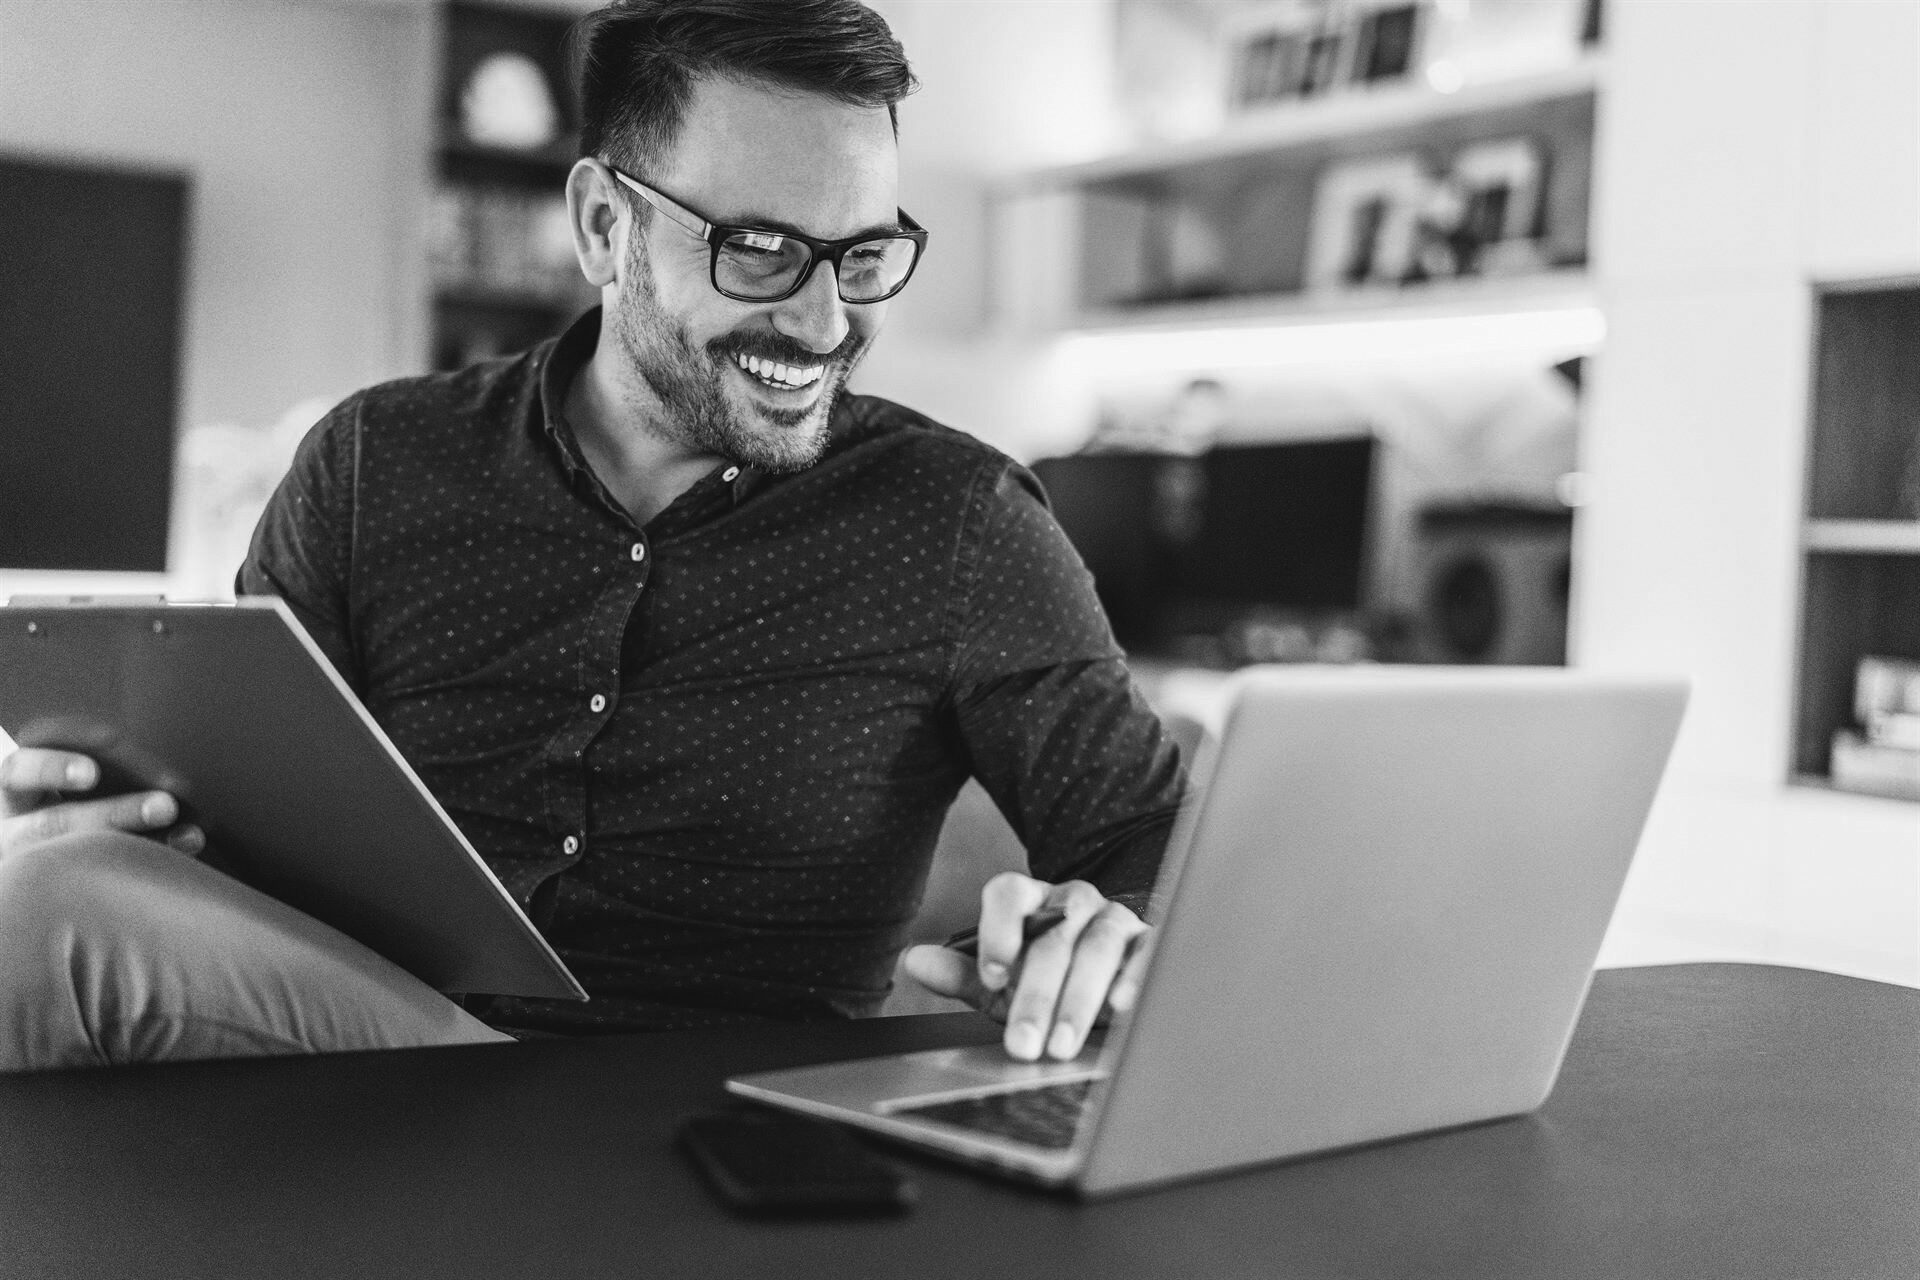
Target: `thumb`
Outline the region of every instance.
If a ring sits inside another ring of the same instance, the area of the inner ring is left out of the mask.
[[[986,993],[978,980],[975,963],[971,958],[938,945],[922,944],[910,948],[904,953],[903,966],[906,974],[921,985],[940,995],[964,1001],[978,1007]]]

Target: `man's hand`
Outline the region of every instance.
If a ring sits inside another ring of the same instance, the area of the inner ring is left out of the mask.
[[[136,791],[100,799],[74,801],[64,797],[91,791],[102,781],[99,763],[82,754],[50,749],[20,748],[0,759],[0,860],[67,833],[110,829],[155,836],[182,853],[198,854],[206,847],[203,832],[189,824],[176,825],[180,811],[176,797],[162,791]]]
[[[1108,1011],[1127,1012],[1138,997],[1152,929],[1123,905],[1108,900],[1093,886],[1079,880],[1055,885],[1010,871],[990,879],[982,892],[977,959],[937,945],[915,946],[905,954],[907,974],[938,994],[962,1000],[1006,1023],[1004,1045],[1010,1056],[1028,1062],[1046,1054],[1062,1061],[1078,1055],[1088,1033]],[[1023,947],[1023,920],[1047,906],[1064,910],[1062,922]]]

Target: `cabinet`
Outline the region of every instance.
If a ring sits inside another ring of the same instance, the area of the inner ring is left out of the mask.
[[[522,348],[558,332],[581,310],[596,301],[574,258],[562,187],[576,155],[576,128],[563,47],[571,19],[564,13],[462,2],[445,6],[435,185],[431,198],[429,236],[432,279],[432,360],[442,370]]]
[[[1815,293],[1816,329],[1803,550],[1801,610],[1792,773],[1802,783],[1920,795],[1920,790],[1833,779],[1832,759],[1836,733],[1858,729],[1855,696],[1860,660],[1873,656],[1920,663],[1920,367],[1911,356],[1920,346],[1920,278],[1824,285]],[[1920,775],[1920,751],[1912,759]]]

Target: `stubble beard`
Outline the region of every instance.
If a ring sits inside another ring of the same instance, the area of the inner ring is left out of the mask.
[[[657,399],[661,417],[648,423],[649,429],[686,449],[775,473],[800,472],[819,461],[829,442],[832,407],[871,342],[850,332],[837,349],[822,356],[777,333],[735,331],[695,348],[684,327],[661,307],[650,265],[638,243],[627,256],[635,293],[614,319],[614,332],[623,352]],[[824,363],[822,391],[812,405],[799,409],[755,403],[728,388],[735,354],[749,354],[791,365]]]

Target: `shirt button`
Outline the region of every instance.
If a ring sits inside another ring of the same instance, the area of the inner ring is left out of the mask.
[[[740,469],[738,466],[729,466],[722,474],[723,481],[731,483],[740,475]]]
[[[590,710],[597,714],[603,712],[606,708],[608,699],[602,694],[594,694],[590,701]]]
[[[644,560],[646,553],[646,549],[643,543],[637,542],[631,546],[630,557],[632,561],[637,562]]]
[[[562,845],[563,855],[572,856],[577,853],[580,847],[580,840],[575,835],[569,835],[564,838]]]

